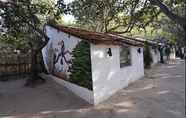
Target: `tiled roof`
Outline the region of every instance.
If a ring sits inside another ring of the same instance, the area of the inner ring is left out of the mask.
[[[159,45],[159,46],[163,45],[163,44],[153,40],[143,39],[145,38],[141,38],[137,37],[139,38],[135,38],[137,42],[138,41],[144,43],[146,42],[148,45]]]
[[[82,29],[69,27],[56,25],[55,26],[53,25],[48,25],[50,26],[57,29],[58,30],[62,31],[69,34],[77,37],[83,39],[81,40],[86,40],[94,44],[98,44],[115,45],[126,45],[139,46],[143,46],[143,43],[139,42],[132,38],[123,37],[115,34],[104,33],[94,32],[83,30]]]

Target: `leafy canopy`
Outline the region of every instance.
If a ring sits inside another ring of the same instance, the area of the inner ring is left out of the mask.
[[[71,10],[71,14],[77,19],[77,22],[80,26],[90,30],[104,32],[113,32],[124,33],[129,32],[135,27],[143,28],[151,22],[159,13],[159,12],[155,7],[151,6],[149,2],[148,1],[138,0],[75,0],[75,1],[68,5]]]
[[[1,17],[4,21],[3,25],[7,30],[6,34],[3,35],[13,36],[17,41],[21,38],[24,39],[24,42],[32,45],[32,47],[36,48],[40,47],[41,44],[45,43],[49,40],[48,39],[43,30],[43,28],[44,24],[49,21],[47,19],[51,20],[52,19],[58,18],[59,15],[65,11],[61,10],[66,6],[63,4],[63,0],[60,0],[60,2],[56,4],[51,0],[10,0],[5,2],[1,1],[0,2],[0,15]],[[43,37],[46,40],[42,40]],[[60,9],[57,8],[60,7]]]
[[[77,20],[77,23],[81,25],[79,26],[84,26],[84,28],[90,29],[94,31],[107,32],[112,32],[114,31],[122,33],[130,32],[134,26],[138,27],[143,28],[150,23],[151,20],[159,13],[157,9],[149,4],[150,3],[146,1],[134,0],[76,0],[70,4],[69,5],[70,11],[71,9],[71,14],[74,15]]]

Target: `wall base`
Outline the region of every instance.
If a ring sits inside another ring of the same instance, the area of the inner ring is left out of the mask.
[[[55,76],[51,75],[48,75],[43,73],[39,75],[43,78],[53,79],[51,80],[53,80],[57,83],[65,87],[71,91],[76,95],[88,102],[88,103],[93,104],[94,104],[93,91],[91,91],[87,89],[74,84],[67,81],[61,79]]]

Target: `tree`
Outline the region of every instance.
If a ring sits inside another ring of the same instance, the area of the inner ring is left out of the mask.
[[[150,68],[151,66],[151,64],[153,60],[152,59],[152,55],[151,54],[149,44],[148,46],[147,42],[145,42],[144,49],[144,64],[145,68]]]
[[[79,85],[87,88],[91,90],[92,90],[92,81],[91,64],[90,48],[90,44],[89,43],[85,41],[82,41],[77,44],[77,45],[74,49],[72,53],[73,57],[72,62],[72,66],[70,70],[71,74],[69,80],[70,82],[75,83]]]
[[[183,12],[182,16],[180,16],[177,14],[176,14],[168,8],[169,7],[165,5],[162,1],[158,0],[150,0],[150,3],[153,5],[155,5],[159,7],[161,11],[162,12],[173,21],[174,21],[178,24],[179,24],[185,28],[186,28],[186,24],[185,20],[186,22],[185,9],[185,5],[186,5],[184,0],[176,0],[174,1],[170,0],[169,3],[171,6],[178,5],[182,5],[179,7],[183,7]]]
[[[31,83],[33,80],[37,80],[38,77],[39,79],[38,72],[38,66],[37,68],[38,63],[37,58],[39,53],[41,53],[41,49],[46,45],[49,39],[45,33],[43,29],[44,25],[46,24],[46,20],[49,16],[53,16],[53,18],[58,17],[59,13],[63,13],[61,5],[65,6],[62,1],[55,6],[61,6],[60,7],[60,11],[54,6],[52,6],[47,2],[43,0],[42,1],[38,0],[9,0],[5,1],[0,1],[0,15],[4,20],[3,28],[4,27],[8,28],[7,29],[6,35],[8,35],[16,38],[20,38],[19,35],[20,33],[24,38],[25,43],[30,46],[32,59],[31,60]]]
[[[162,29],[158,29],[157,27],[156,31],[159,31],[159,38],[165,38],[169,40],[169,42],[173,42],[172,43],[177,45],[178,46],[184,46],[184,39],[186,36],[185,32],[184,31],[183,27],[178,24],[177,24],[171,20],[166,17],[162,18],[161,18],[159,22],[158,20],[158,23],[161,28]]]
[[[173,21],[168,22],[172,25],[172,29],[175,25],[178,28],[175,30],[181,30],[184,32],[181,34],[186,34],[185,32],[186,26],[185,27],[186,22],[185,9],[186,4],[185,4],[184,0],[130,0],[76,0],[69,5],[69,7],[71,10],[71,14],[74,15],[77,20],[77,24],[82,28],[82,27],[86,29],[101,32],[116,32],[121,34],[128,33],[132,32],[134,28],[134,30],[145,31],[146,33],[148,26],[153,27],[154,23],[158,23],[153,21],[155,21],[159,20],[158,17],[160,13],[164,13],[164,14]],[[174,33],[168,32],[167,33],[171,35],[173,34],[174,36]],[[158,30],[155,27],[154,30]]]
[[[101,32],[113,32],[120,33],[120,34],[129,32],[135,27],[143,28],[153,21],[154,18],[159,14],[158,10],[154,7],[149,5],[150,4],[146,1],[138,0],[75,0],[75,1],[68,5],[71,10],[71,14],[75,16],[77,22],[80,26],[90,30]]]
[[[150,3],[153,5],[158,6],[161,12],[162,12],[169,18],[177,24],[181,26],[183,28],[184,32],[185,35],[186,31],[186,8],[185,10],[186,6],[186,2],[183,0],[166,0],[165,3],[166,1],[168,5],[169,3],[170,8],[165,4],[161,1],[159,0],[150,0]],[[179,7],[182,11],[182,13],[181,14],[175,13],[174,9],[177,7]],[[186,45],[186,35],[184,38],[184,39]]]

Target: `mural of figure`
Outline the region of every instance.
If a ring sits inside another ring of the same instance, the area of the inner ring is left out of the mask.
[[[45,66],[48,72],[49,73],[57,76],[63,78],[67,78],[67,76],[72,64],[72,59],[71,61],[72,54],[69,50],[65,48],[65,44],[63,40],[58,40],[57,43],[50,41],[46,47],[42,50]]]
[[[63,40],[62,40],[60,41],[59,41],[57,45],[60,46],[59,53],[58,54],[55,52],[58,52],[58,49],[57,48],[53,49],[55,50],[54,56],[52,57],[54,57],[53,61],[54,67],[53,72],[55,73],[57,70],[58,72],[57,73],[64,72],[65,74],[65,71],[69,71],[69,69],[68,67],[68,70],[63,70],[65,69],[64,64],[65,63],[66,63],[69,68],[70,66],[72,62],[70,58],[70,60],[67,60],[66,56],[67,54],[71,55],[71,52],[70,51],[65,49],[65,45]],[[60,64],[60,68],[56,69],[58,70],[54,69],[57,68],[55,66],[58,62]]]
[[[61,41],[57,44],[61,46],[61,52],[59,53],[57,58],[56,61],[58,61],[60,57],[62,57],[60,61],[63,66],[63,58],[64,60],[67,64],[71,64],[71,60],[67,60],[65,55],[68,54],[72,55],[70,54],[72,53],[68,50],[65,51],[65,47],[63,39],[62,41]]]

